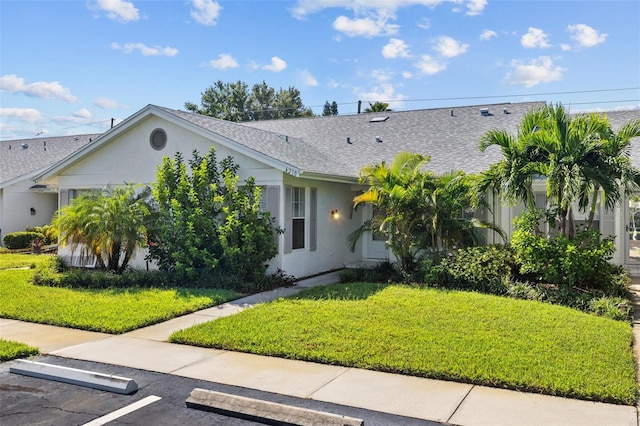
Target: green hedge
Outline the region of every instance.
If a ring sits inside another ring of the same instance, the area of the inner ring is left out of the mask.
[[[23,231],[19,232],[15,232],[5,235],[3,239],[3,243],[7,249],[23,249],[30,248],[31,244],[34,239],[38,238],[44,241],[45,237],[42,233],[36,232],[32,232]]]

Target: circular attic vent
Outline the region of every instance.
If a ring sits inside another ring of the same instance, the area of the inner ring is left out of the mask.
[[[161,150],[165,148],[167,141],[167,134],[163,129],[159,128],[154,130],[153,130],[150,136],[150,143],[151,147],[155,150]]]

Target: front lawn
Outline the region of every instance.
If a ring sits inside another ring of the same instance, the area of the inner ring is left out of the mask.
[[[282,299],[244,311],[239,314],[195,326],[172,334],[170,341],[180,343],[412,375],[586,399],[633,405],[637,398],[636,370],[632,347],[632,330],[629,324],[582,313],[569,308],[541,303],[459,291],[450,291],[395,285],[352,283],[317,288],[290,299]]]
[[[119,289],[75,289],[37,286],[30,283],[34,269],[4,269],[0,266],[0,317],[108,333],[122,333],[226,302],[240,296],[234,291],[210,289],[170,288],[157,289],[141,288]],[[9,265],[13,268],[28,266],[34,263],[41,266],[45,264],[48,256],[12,255],[1,255],[0,265]]]
[[[39,353],[38,349],[27,345],[23,343],[7,340],[0,338],[0,362],[26,357],[31,355],[35,355]]]

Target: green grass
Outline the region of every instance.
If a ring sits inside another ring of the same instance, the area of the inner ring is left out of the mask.
[[[31,268],[34,266],[41,266],[47,263],[51,259],[51,255],[43,255],[21,254],[5,254],[0,256],[0,270],[20,268]]]
[[[38,349],[29,346],[23,343],[7,340],[0,338],[0,362],[6,361],[18,358],[29,357],[27,356],[35,355],[39,353]]]
[[[629,324],[582,313],[565,307],[467,292],[438,290],[395,285],[338,284],[302,293],[294,299],[282,299],[244,311],[236,315],[199,325],[174,333],[169,339],[173,342],[368,369],[586,399],[634,405],[637,389],[635,363],[632,351],[632,330]]]
[[[35,270],[29,269],[4,269],[0,268],[0,317],[108,333],[122,333],[138,328],[160,322],[237,298],[239,294],[233,291],[209,289],[141,289],[75,289],[35,286],[29,282]],[[15,265],[17,261],[5,261],[4,257],[17,255],[1,255],[0,265],[8,264]]]

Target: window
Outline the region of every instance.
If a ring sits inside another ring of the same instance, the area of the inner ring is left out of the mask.
[[[305,247],[305,188],[299,187],[292,187],[292,249],[299,249]]]

